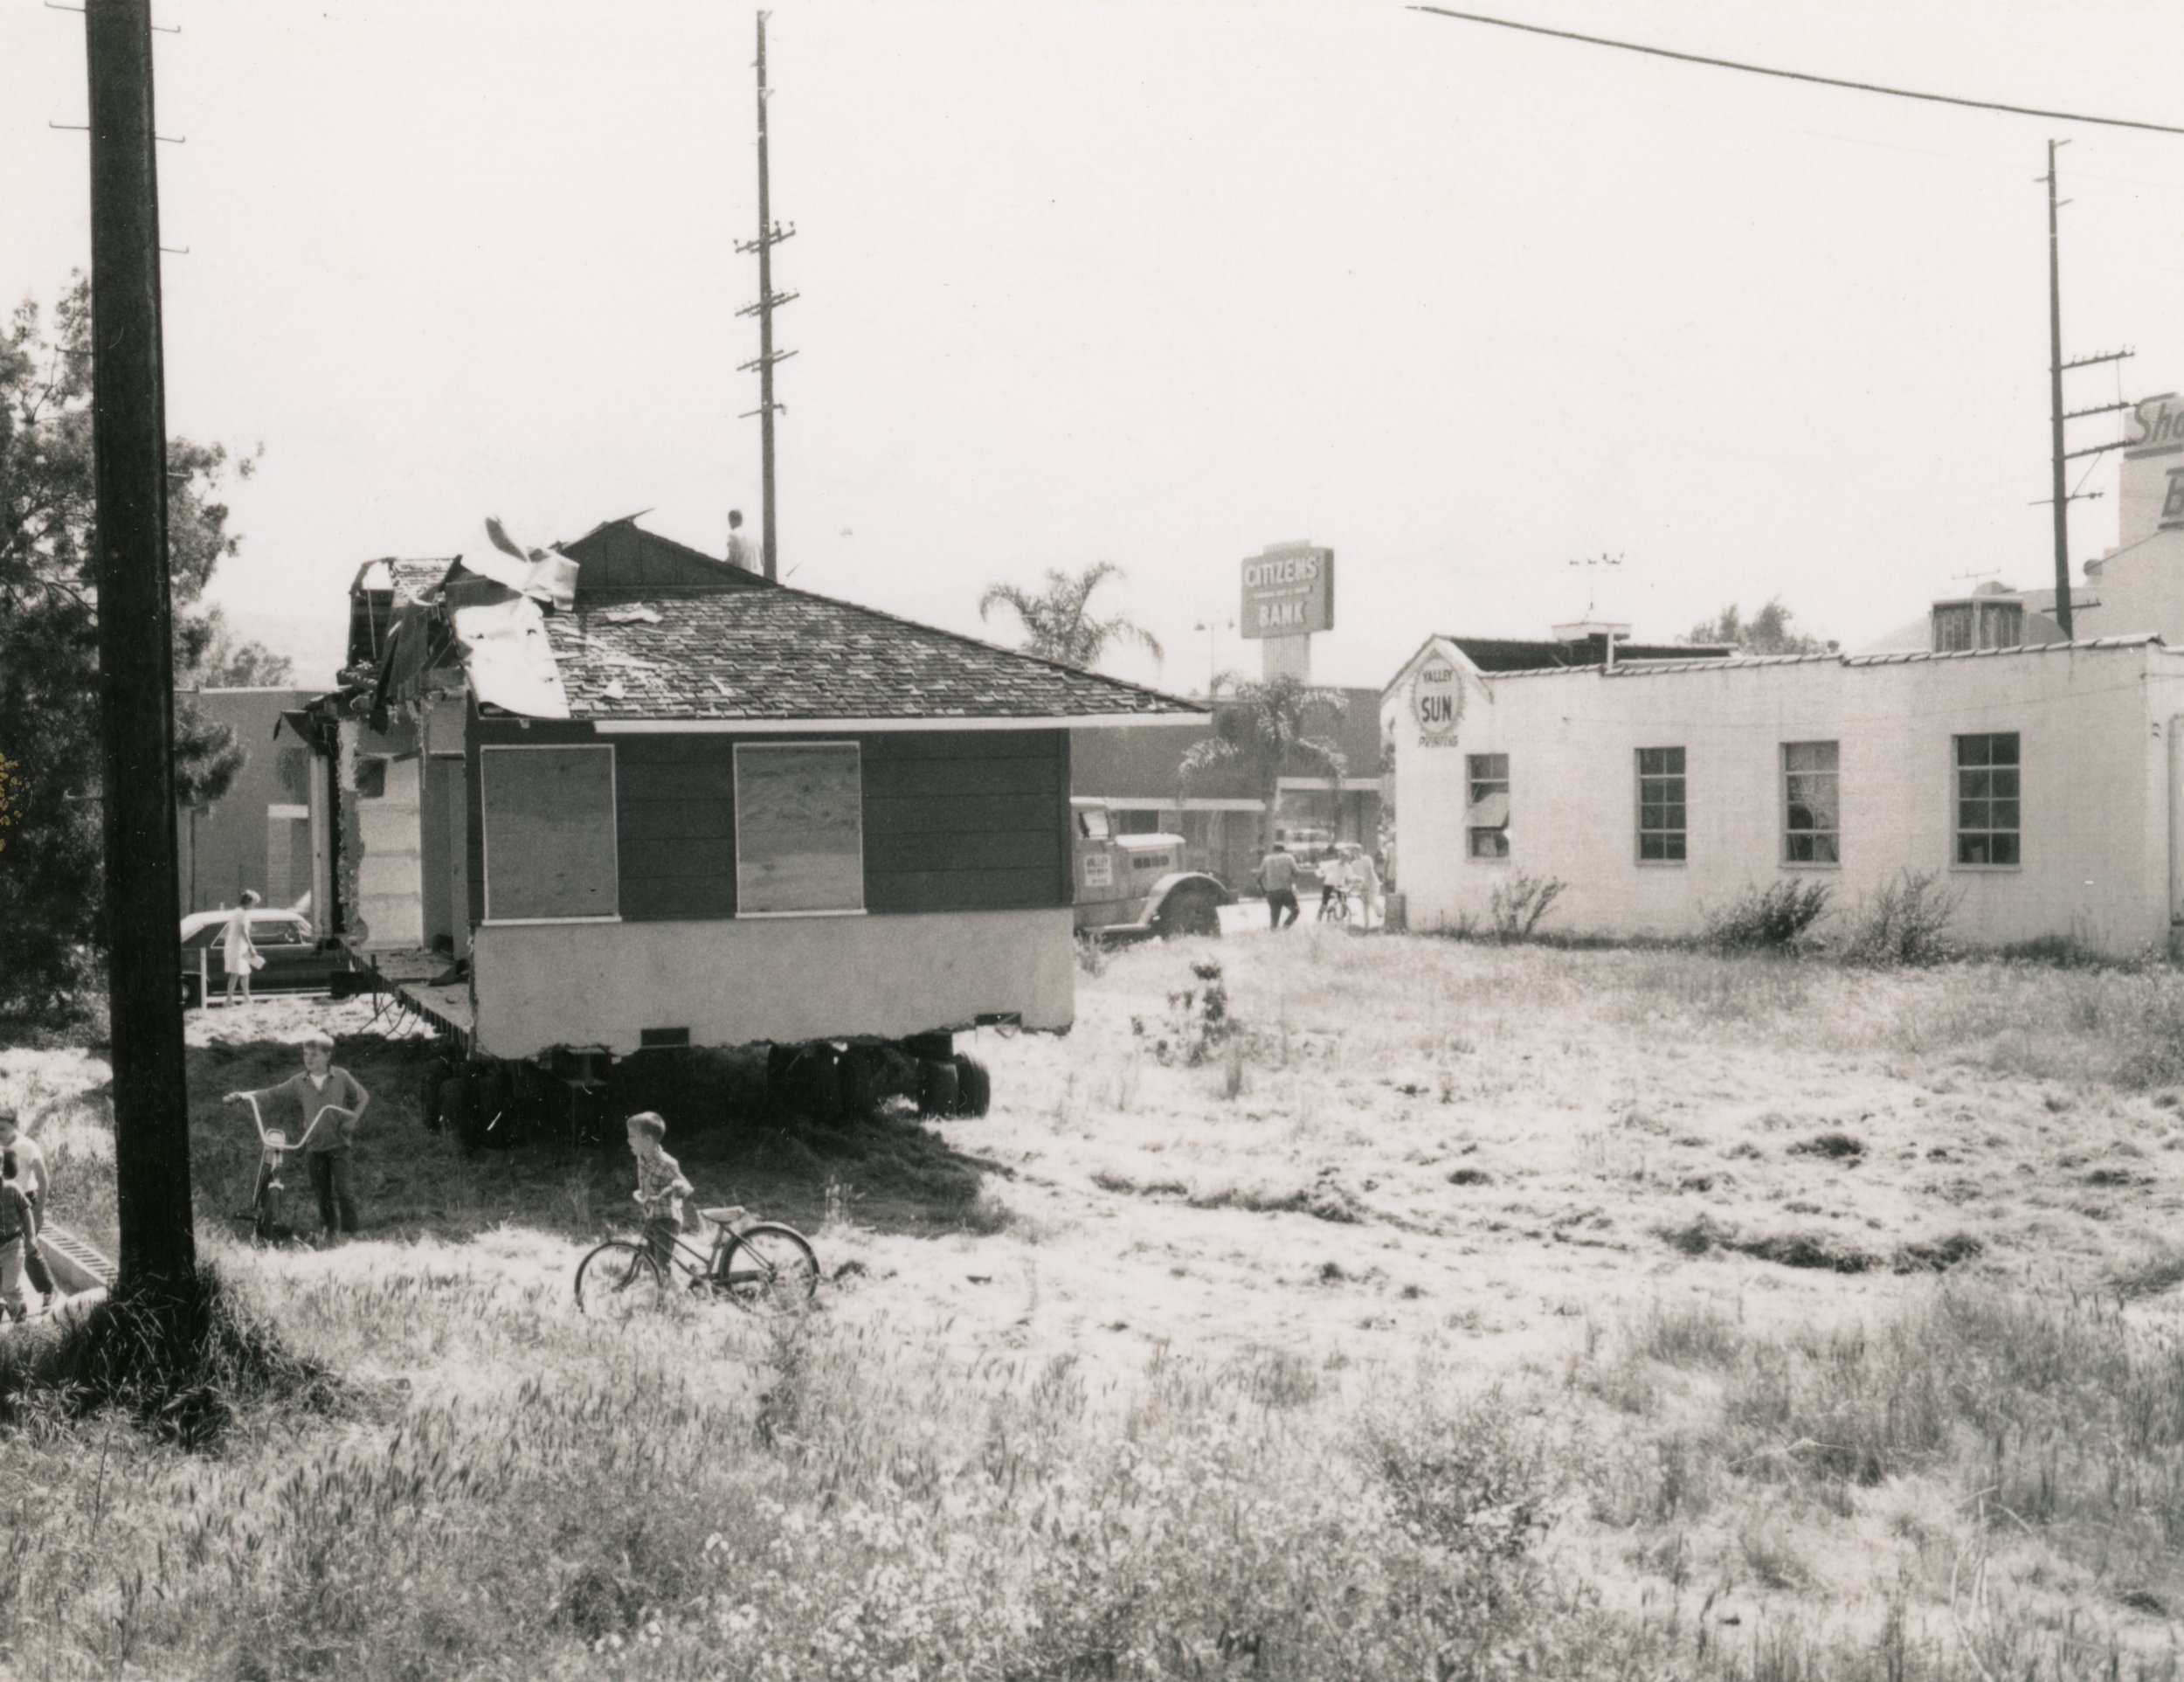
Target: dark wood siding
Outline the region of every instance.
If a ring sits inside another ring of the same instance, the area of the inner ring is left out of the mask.
[[[732,917],[736,910],[732,745],[729,738],[697,735],[624,736],[613,737],[619,749],[619,835],[621,862],[622,914],[625,920],[664,920]]]
[[[873,913],[1037,908],[1070,903],[1068,827],[1068,769],[1066,730],[909,732],[864,737],[864,801],[867,907]]]
[[[1068,841],[1068,734],[1059,730],[886,732],[860,736],[866,910],[877,914],[1068,906],[1072,896]],[[478,719],[473,709],[468,733],[470,786],[476,785],[478,749],[487,744],[611,741],[615,747],[620,916],[630,921],[726,918],[736,914],[734,747],[738,740],[780,744],[800,739],[790,736],[622,735],[598,738],[589,725]],[[469,802],[472,921],[482,918],[482,843],[478,801]],[[843,741],[840,734],[815,732],[811,740]]]

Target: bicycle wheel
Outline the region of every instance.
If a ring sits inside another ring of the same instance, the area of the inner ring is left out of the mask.
[[[659,1263],[645,1246],[623,1240],[611,1240],[598,1245],[581,1260],[575,1277],[575,1297],[578,1311],[588,1314],[627,1313],[637,1308],[657,1306],[664,1295],[664,1279]]]
[[[715,1293],[753,1312],[778,1313],[801,1310],[813,1299],[819,1277],[819,1263],[807,1241],[795,1230],[782,1225],[764,1224],[748,1228],[733,1236],[713,1281]]]

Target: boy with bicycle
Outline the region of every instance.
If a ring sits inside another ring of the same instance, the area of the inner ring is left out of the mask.
[[[351,1074],[331,1064],[334,1043],[329,1035],[314,1031],[301,1041],[302,1072],[273,1087],[252,1092],[229,1092],[228,1102],[252,1098],[294,1099],[303,1125],[292,1146],[304,1152],[325,1237],[330,1240],[337,1232],[356,1233],[360,1224],[351,1180],[351,1151],[356,1128],[371,1097]]]
[[[639,1187],[633,1197],[644,1212],[645,1244],[664,1269],[671,1262],[677,1237],[684,1224],[683,1199],[695,1194],[695,1187],[684,1178],[675,1159],[664,1150],[665,1120],[657,1112],[645,1111],[630,1115],[625,1125],[626,1139],[638,1167]]]

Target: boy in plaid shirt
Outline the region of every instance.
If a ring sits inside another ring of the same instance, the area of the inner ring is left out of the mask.
[[[633,1196],[645,1213],[645,1233],[648,1248],[664,1267],[669,1262],[675,1239],[683,1227],[683,1199],[694,1194],[694,1187],[681,1174],[677,1161],[663,1149],[666,1122],[657,1112],[646,1111],[632,1115],[626,1121],[626,1138],[638,1167],[639,1187]]]

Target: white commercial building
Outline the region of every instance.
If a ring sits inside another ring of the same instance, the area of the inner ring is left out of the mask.
[[[1556,643],[1526,645],[1432,636],[1383,694],[1383,730],[1393,753],[1397,877],[1414,929],[1485,923],[1495,890],[1519,870],[1566,883],[1548,928],[1607,936],[1687,936],[1745,891],[1787,878],[1828,880],[1845,905],[1909,872],[1939,872],[1959,897],[1952,935],[1992,946],[2060,938],[2116,956],[2165,948],[2184,917],[2184,404],[2167,398],[2139,405],[2124,467],[2122,542],[2088,572],[2070,641],[2053,625],[2053,593],[1994,591],[1933,607],[1922,647],[1790,657],[1630,658],[1601,625],[1567,627]]]

